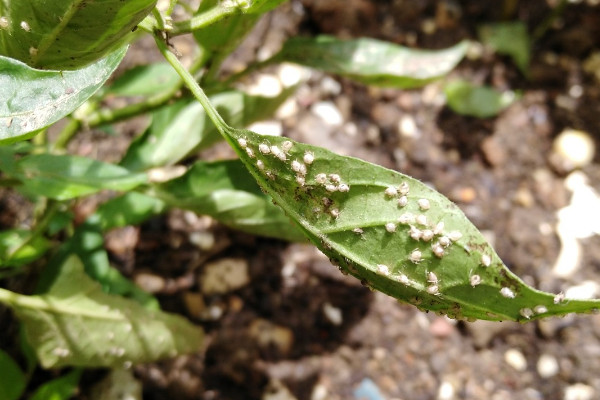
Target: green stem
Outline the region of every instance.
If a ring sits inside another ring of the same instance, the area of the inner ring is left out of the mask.
[[[37,237],[42,235],[54,216],[58,210],[59,202],[51,201],[45,212],[42,218],[36,225],[27,238],[26,238],[16,247],[12,249],[9,253],[7,258],[10,259],[22,249],[30,243]]]
[[[71,118],[67,124],[59,134],[58,138],[56,140],[53,145],[54,150],[64,150],[67,146],[70,141],[75,135],[78,131],[81,126],[81,121],[75,118]]]
[[[178,73],[193,95],[200,103],[211,120],[216,126],[219,132],[224,135],[229,127],[217,111],[213,106],[204,92],[190,73],[181,63],[178,59],[168,48],[159,35],[155,34],[154,37],[158,48],[161,53],[176,71]]]
[[[173,29],[169,31],[169,36],[176,36],[189,33],[215,23],[228,16],[240,12],[237,7],[225,6],[224,7],[220,1],[217,5],[200,14],[194,16],[188,20],[174,23]]]

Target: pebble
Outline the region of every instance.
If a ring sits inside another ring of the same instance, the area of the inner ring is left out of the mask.
[[[551,157],[552,163],[561,170],[566,171],[570,171],[577,168],[581,168],[590,164],[594,157],[595,153],[595,145],[593,140],[589,133],[583,131],[571,129],[566,129],[557,136],[553,143],[553,153]]]
[[[205,251],[212,249],[215,244],[215,235],[211,232],[203,231],[201,232],[194,232],[190,233],[189,238],[190,243],[202,250]]]
[[[504,357],[505,362],[517,371],[522,372],[527,369],[527,361],[525,357],[522,352],[516,349],[510,349],[505,352]]]
[[[566,387],[564,395],[563,400],[591,400],[597,397],[594,388],[590,386],[586,385],[582,383],[577,383]]]
[[[277,136],[281,136],[283,132],[283,127],[281,121],[264,121],[256,122],[248,126],[248,129],[262,135]]]
[[[183,292],[183,301],[189,315],[194,318],[201,319],[205,317],[206,307],[203,297],[201,293],[189,292]]]
[[[291,329],[277,325],[267,320],[257,318],[249,326],[249,335],[254,338],[259,346],[264,349],[274,348],[279,350],[282,355],[288,354],[292,347],[294,339],[294,335]]]
[[[298,400],[290,391],[281,381],[277,380],[272,380],[267,386],[260,400]]]
[[[565,298],[582,299],[594,299],[600,292],[600,285],[593,281],[587,280],[578,285],[572,286],[565,290]]]
[[[287,63],[283,63],[279,68],[278,73],[279,79],[281,83],[284,87],[290,87],[295,85],[309,78],[310,78],[311,73],[310,69],[295,64]]]
[[[374,381],[368,378],[362,380],[357,389],[354,390],[354,398],[362,400],[385,400],[385,399],[377,385]]]
[[[325,304],[324,302],[322,309],[324,314],[329,321],[334,325],[338,326],[342,324],[343,322],[343,314],[340,308],[335,307],[328,302],[326,302]]]
[[[559,371],[559,365],[557,359],[553,356],[549,354],[542,354],[538,360],[537,365],[537,370],[540,377],[545,378],[549,378],[555,376]]]
[[[215,294],[223,294],[240,288],[248,284],[250,280],[248,270],[248,263],[245,259],[237,258],[224,258],[205,265],[204,270],[200,278],[200,286],[203,293],[208,295]]]
[[[343,117],[341,113],[335,104],[329,101],[322,101],[314,104],[311,108],[311,112],[315,115],[322,119],[325,123],[331,126],[341,126],[343,122]]]
[[[277,76],[269,74],[262,74],[257,77],[255,81],[246,88],[246,92],[250,95],[259,96],[271,97],[275,97],[281,93],[282,89],[282,85]]]
[[[145,272],[141,272],[135,275],[134,281],[136,285],[145,291],[152,294],[161,292],[165,289],[166,283],[164,278],[158,275],[151,273]]]
[[[437,400],[450,400],[455,399],[456,393],[456,391],[454,387],[451,382],[447,381],[443,381],[438,389],[437,398]]]
[[[418,129],[414,118],[410,115],[403,115],[398,123],[398,131],[401,137],[407,138],[411,138],[415,139],[419,137],[420,133]]]

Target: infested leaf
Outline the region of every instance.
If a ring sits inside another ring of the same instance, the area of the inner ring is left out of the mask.
[[[48,126],[74,111],[97,91],[105,82],[120,63],[126,52],[125,46],[97,62],[79,70],[71,71],[45,71],[33,69],[21,62],[4,56],[0,56],[0,96],[3,100],[0,104],[0,142],[8,143],[28,139],[40,130]]]
[[[480,118],[487,118],[495,116],[514,102],[518,97],[514,92],[510,91],[502,93],[491,87],[487,86],[478,86],[466,81],[458,80],[454,80],[445,85],[444,90],[446,97],[448,106],[458,114]]]
[[[413,88],[422,86],[445,75],[455,67],[463,58],[467,50],[468,42],[464,41],[450,48],[439,50],[421,50],[404,47],[395,44],[374,39],[364,38],[349,40],[338,39],[330,36],[319,36],[312,38],[293,37],[286,42],[280,52],[273,57],[272,61],[277,62],[287,61],[346,77],[366,84],[402,88]]]
[[[198,350],[202,342],[202,331],[179,316],[158,311],[147,310],[136,302],[102,292],[99,284],[91,280],[83,271],[83,267],[77,258],[70,257],[47,293],[35,296],[26,296],[0,289],[0,300],[11,308],[24,325],[27,339],[34,348],[42,366],[46,368],[57,368],[65,366],[104,367],[127,367],[134,363],[149,362]]]
[[[526,285],[506,267],[490,245],[456,205],[440,194],[417,180],[397,172],[353,158],[341,156],[321,148],[294,142],[286,138],[261,136],[253,132],[224,127],[224,133],[258,183],[303,231],[342,271],[356,277],[372,288],[423,309],[461,319],[509,320],[524,321],[576,312],[591,312],[600,305],[600,300],[577,300],[539,291]]]
[[[5,0],[0,3],[0,54],[19,60],[35,68],[62,70],[78,69],[99,59],[127,43],[131,38],[131,31],[155,6],[157,0],[113,0],[93,1],[71,0],[52,1],[40,0]]]
[[[156,196],[170,206],[191,210],[199,214],[208,215],[233,228],[254,234],[294,241],[304,241],[305,237],[290,221],[279,208],[273,205],[270,198],[262,193],[248,172],[238,160],[211,162],[196,162],[186,174],[178,178],[156,186],[153,191]]]

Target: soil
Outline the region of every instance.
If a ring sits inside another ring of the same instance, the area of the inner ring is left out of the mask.
[[[141,286],[153,290],[165,310],[181,314],[206,329],[207,339],[203,351],[158,363],[133,366],[134,375],[143,385],[144,399],[263,400],[380,399],[600,399],[600,315],[571,316],[521,325],[516,323],[460,322],[421,312],[384,295],[370,291],[355,280],[342,275],[312,246],[256,237],[231,230],[209,219],[178,210],[142,224],[108,233],[106,243],[112,263]],[[495,118],[479,119],[457,115],[444,105],[443,82],[436,82],[416,91],[372,88],[314,71],[292,100],[296,111],[277,120],[286,136],[395,169],[426,182],[456,202],[489,239],[506,265],[524,280],[540,289],[557,293],[586,281],[600,282],[600,236],[581,241],[584,250],[581,266],[566,278],[552,273],[561,245],[556,232],[557,210],[568,205],[572,194],[564,185],[569,172],[551,158],[554,139],[565,127],[586,131],[600,147],[600,79],[585,71],[584,64],[600,47],[600,5],[579,1],[569,5],[533,45],[530,77],[524,77],[509,58],[484,51],[480,57],[464,60],[447,79],[460,78],[505,89],[520,90],[523,97]],[[549,1],[535,0],[511,1],[293,0],[264,19],[224,71],[244,62],[291,35],[327,33],[341,37],[373,37],[416,48],[444,48],[466,38],[477,39],[477,27],[486,22],[521,19],[532,33],[550,16]],[[97,131],[81,134],[70,150],[114,161],[137,131],[135,125],[119,125],[120,138]],[[202,283],[210,263],[237,262],[247,266],[248,279],[236,288],[216,293]],[[2,226],[23,222],[18,199],[8,193],[0,196]],[[326,101],[338,108],[344,122],[333,125],[315,115],[312,105]],[[581,169],[596,190],[600,189],[600,158],[599,154]],[[91,385],[103,377],[104,370],[85,373],[78,398],[89,398]],[[148,51],[129,54],[131,64]],[[38,371],[41,379],[49,373]],[[354,393],[361,386],[363,395]]]

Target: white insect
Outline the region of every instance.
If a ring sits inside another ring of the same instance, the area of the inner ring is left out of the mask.
[[[300,172],[301,168],[303,164],[297,161],[298,160],[293,160],[291,166],[292,170],[295,172]]]
[[[391,233],[395,232],[397,227],[396,224],[392,223],[393,222],[389,222],[385,224],[385,228],[387,232]]]
[[[434,284],[438,284],[439,282],[437,275],[433,272],[429,271],[431,272],[427,272],[427,282]]]
[[[315,176],[315,181],[320,184],[324,184],[327,182],[327,178],[326,174],[322,173],[320,173]]]
[[[355,227],[352,231],[357,234],[362,235],[364,233],[363,229],[362,229],[358,227],[356,229]]]
[[[249,147],[246,147],[245,149],[247,154],[250,158],[254,158],[254,154],[253,150]]]
[[[21,21],[20,26],[24,31],[29,32],[31,31],[30,25],[25,21]]]
[[[415,222],[415,217],[413,214],[409,213],[404,213],[398,218],[398,222],[402,224],[411,224]]]
[[[491,264],[491,258],[490,256],[486,254],[482,254],[481,259],[481,264],[485,267],[489,267]]]
[[[446,236],[441,236],[438,241],[440,245],[444,247],[448,247],[450,244],[450,239]]]
[[[34,57],[37,56],[38,52],[38,49],[34,47],[30,47],[29,50],[29,52],[30,56]]]
[[[562,292],[561,292],[556,295],[555,295],[553,300],[554,304],[558,304],[562,302],[565,298],[565,294]]]
[[[425,199],[423,198],[418,200],[418,204],[420,209],[425,211],[430,209],[430,203],[428,199]]]
[[[338,190],[338,187],[332,184],[327,184],[326,186],[325,184],[325,189],[329,192],[334,192]]]
[[[441,221],[437,223],[433,231],[435,235],[438,235],[442,233],[444,229],[445,225],[443,221]]]
[[[425,241],[430,241],[434,236],[433,231],[429,229],[427,229],[422,232],[422,239]]]
[[[262,171],[265,169],[265,166],[263,161],[261,160],[257,160],[256,164],[258,169]]]
[[[390,274],[389,267],[383,264],[378,264],[377,267],[379,273],[386,276],[390,276],[388,275]]]
[[[398,206],[400,207],[404,207],[408,204],[408,200],[407,196],[401,196],[398,200]]]
[[[3,16],[4,17],[0,17],[0,29],[7,29],[9,26],[9,22],[8,18]]]
[[[417,264],[421,262],[422,260],[422,252],[418,249],[414,249],[411,253],[409,257],[409,260],[414,263]]]
[[[341,181],[341,177],[337,174],[329,174],[329,177],[332,182],[336,183],[340,183]]]
[[[472,275],[470,278],[470,283],[473,288],[481,283],[481,277],[478,275]]]
[[[432,295],[439,295],[439,286],[434,284],[428,287],[427,288],[427,292]]]
[[[420,240],[423,234],[424,233],[417,228],[413,226],[411,226],[409,234],[411,238],[418,241],[419,240]]]
[[[329,213],[334,219],[337,219],[339,217],[340,213],[340,211],[338,209],[334,208],[330,210]]]
[[[397,196],[398,192],[396,188],[390,186],[385,189],[385,195],[389,197],[393,197]]]
[[[534,312],[529,308],[523,308],[519,311],[521,315],[527,319],[530,319],[534,314]]]
[[[511,299],[516,297],[515,293],[508,287],[503,287],[500,291],[501,295],[506,298],[511,298]]]
[[[274,145],[270,148],[272,154],[279,159],[283,161],[285,161],[286,157],[285,153],[278,147]]]
[[[338,188],[338,191],[341,192],[348,192],[350,188],[349,185],[345,184],[340,184]]]
[[[432,247],[432,250],[435,256],[442,258],[445,254],[444,249],[439,243],[435,243]]]
[[[410,190],[408,183],[404,182],[400,184],[398,189],[401,195],[407,195],[409,192],[409,188]]]
[[[451,241],[455,242],[461,239],[463,234],[458,231],[453,231],[449,233],[448,236]]]
[[[282,148],[284,152],[289,152],[289,150],[293,147],[293,143],[290,141],[284,141],[282,144]]]
[[[237,140],[239,145],[241,146],[239,147],[246,148],[247,146],[247,140],[244,138],[238,138]]]
[[[315,158],[313,153],[308,151],[304,154],[303,160],[305,164],[309,165],[313,163]]]
[[[305,177],[301,175],[297,175],[299,176],[296,176],[296,181],[300,186],[304,186],[305,182]]]
[[[408,285],[410,282],[409,277],[404,274],[400,274],[397,278],[398,281],[403,284]]]
[[[262,144],[259,144],[259,151],[263,154],[269,154],[271,151],[269,145],[264,143],[260,143]]]
[[[548,308],[542,305],[538,305],[534,307],[534,312],[537,314],[543,314],[548,312]]]
[[[421,214],[416,217],[416,222],[421,225],[426,226],[428,225],[428,221],[426,216]]]

